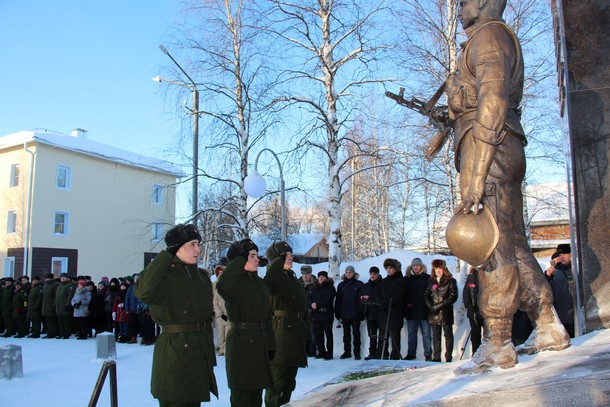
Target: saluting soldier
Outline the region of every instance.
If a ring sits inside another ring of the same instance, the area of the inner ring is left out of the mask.
[[[168,231],[165,237],[166,249],[160,252],[139,276],[135,286],[134,293],[137,298],[148,305],[153,320],[161,326],[161,333],[155,342],[152,367],[151,390],[152,395],[157,398],[161,407],[198,406],[202,402],[210,401],[210,392],[218,398],[218,390],[213,368],[217,364],[214,350],[212,320],[212,284],[207,272],[197,267],[200,250],[201,235],[193,224],[178,224]]]
[[[226,366],[228,385],[231,390],[231,405],[237,407],[257,407],[262,405],[262,391],[273,386],[270,362],[275,352],[275,341],[271,323],[272,312],[269,289],[263,280],[257,274],[259,263],[258,246],[248,238],[232,244],[227,253],[229,264],[217,282],[217,290],[224,299],[231,326],[227,337],[226,350]]]
[[[282,241],[270,246],[266,252],[267,258],[270,262],[264,280],[271,292],[271,302],[273,310],[273,327],[276,343],[276,352],[274,357],[271,361],[271,368],[274,386],[266,390],[265,397],[265,407],[278,407],[289,402],[296,385],[296,378],[298,367],[307,367],[307,351],[309,347],[310,336],[309,315],[304,289],[292,269],[293,262],[292,249],[286,242]]]

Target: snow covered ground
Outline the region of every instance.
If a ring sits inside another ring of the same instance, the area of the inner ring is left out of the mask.
[[[0,406],[45,405],[68,407],[87,405],[104,361],[96,358],[96,341],[92,339],[86,341],[70,340],[18,339],[0,337],[0,347],[12,344],[21,346],[23,350],[23,363],[24,377],[8,381],[0,381]],[[418,360],[406,362],[339,360],[339,355],[343,352],[342,329],[334,326],[334,360],[327,361],[310,358],[308,368],[300,369],[297,378],[297,387],[293,395],[293,401],[313,390],[335,381],[345,373],[373,368],[381,369],[392,368],[416,369],[419,375],[424,367],[434,372],[440,369],[438,380],[444,380],[460,362],[440,365],[423,362],[423,352],[420,340]],[[136,344],[117,344],[117,366],[119,406],[158,406],[156,401],[150,394],[150,375],[153,347]],[[384,259],[389,257],[397,259],[403,264],[403,272],[415,256],[421,258],[428,266],[434,258],[444,258],[457,281],[460,289],[460,296],[455,306],[455,333],[454,362],[460,359],[469,328],[462,303],[461,292],[465,277],[463,272],[457,271],[455,257],[429,256],[399,249],[382,256],[353,263],[345,262],[341,265],[342,274],[347,265],[353,265],[363,282],[368,280],[368,271],[371,266],[379,266],[382,276],[386,274],[382,267]],[[215,372],[221,397],[206,405],[212,406],[229,406],[229,390],[226,384],[224,357],[218,357]],[[99,401],[98,406],[110,406],[108,378]],[[363,357],[368,354],[368,338],[366,334],[366,322],[361,327]],[[598,343],[589,341],[595,333],[575,339],[574,343],[587,347]],[[605,351],[610,354],[610,332],[602,331],[599,337],[605,340]],[[402,354],[406,354],[407,344],[406,329],[402,329]],[[326,270],[326,264],[312,264],[314,274],[321,270]],[[440,394],[444,397],[452,395],[453,386],[449,386]],[[470,345],[467,345],[464,356],[465,361],[470,357]],[[299,275],[300,265],[295,264],[294,270]],[[260,268],[259,275],[263,276],[266,269]]]
[[[343,393],[339,390],[348,386],[360,402],[346,401],[340,405],[360,405],[377,406],[383,399],[384,406],[405,405],[484,393],[560,380],[569,380],[592,375],[586,366],[592,366],[599,355],[610,355],[610,330],[601,330],[574,339],[572,347],[561,352],[544,352],[538,355],[520,357],[520,363],[513,369],[495,369],[484,375],[454,376],[453,369],[466,361],[437,364],[418,361],[356,361],[352,359],[328,361],[309,359],[310,367],[299,370],[293,401],[303,397],[303,400],[292,404],[305,406],[314,405],[322,406],[335,405],[328,397]],[[87,405],[103,363],[101,359],[96,359],[96,341],[58,340],[0,338],[0,347],[12,344],[22,346],[24,377],[8,381],[0,381],[0,406],[46,405],[67,407]],[[149,346],[117,344],[117,367],[119,406],[158,406],[148,391],[153,348]],[[328,386],[327,384],[342,381],[338,378],[346,373],[388,367],[404,369],[402,373]],[[215,371],[220,391],[220,399],[204,405],[217,406],[229,406],[229,391],[226,385],[224,357],[219,357]],[[107,379],[98,406],[110,406],[109,384]],[[606,376],[610,370],[610,365],[605,362]],[[597,405],[586,403],[579,405]]]

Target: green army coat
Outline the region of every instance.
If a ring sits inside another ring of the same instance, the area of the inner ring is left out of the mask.
[[[54,280],[49,282],[45,282],[43,288],[42,316],[46,317],[51,316],[56,316],[55,305],[56,293],[58,284]]]
[[[212,327],[212,285],[207,272],[198,269],[196,265],[188,265],[166,251],[161,251],[140,275],[133,292],[137,298],[148,305],[153,319],[160,325],[206,324],[206,329],[196,332],[180,332],[174,333],[162,332],[155,342],[152,367],[151,390],[152,395],[159,400],[177,402],[197,402],[210,401],[210,392],[218,397],[218,390],[213,368],[216,364]]]
[[[310,339],[309,322],[309,316],[305,294],[303,287],[292,270],[284,270],[284,259],[279,257],[269,265],[264,280],[270,290],[271,296],[271,302],[274,313],[272,324],[275,335],[276,347],[276,352],[271,364],[276,365],[303,367],[307,367],[307,356],[306,343]]]
[[[14,292],[13,297],[13,319],[21,318],[25,319],[27,315],[27,298],[23,288]]]
[[[74,286],[72,285],[70,281],[66,281],[60,283],[57,287],[56,293],[55,304],[55,309],[57,316],[72,316],[72,311],[70,302],[75,290]]]
[[[271,324],[272,312],[268,287],[256,272],[247,272],[244,268],[246,260],[243,256],[237,256],[228,265],[220,277],[216,286],[219,294],[224,298],[229,320],[234,323],[262,324],[260,329],[230,329],[226,341],[226,368],[229,389],[250,390],[268,388],[272,387],[272,379],[269,358],[269,351],[275,350],[275,342]]]
[[[14,287],[12,284],[11,286],[3,288],[2,293],[3,293],[2,298],[2,315],[8,317],[12,318],[13,314],[13,297]]]
[[[30,288],[27,300],[28,304],[27,318],[42,318],[43,285],[39,282],[38,284]]]

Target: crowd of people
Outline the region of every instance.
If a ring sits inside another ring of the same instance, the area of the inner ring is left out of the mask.
[[[399,260],[388,258],[384,260],[385,278],[376,266],[370,267],[368,281],[362,282],[353,266],[347,266],[338,284],[323,270],[314,275],[310,265],[302,265],[299,279],[293,270],[292,249],[286,242],[273,243],[264,257],[258,256],[258,248],[252,240],[245,239],[230,246],[226,259],[211,272],[197,267],[201,237],[193,225],[178,225],[166,235],[167,246],[142,273],[120,278],[103,278],[96,286],[88,275],[72,278],[63,272],[57,279],[52,273],[46,274],[43,282],[39,276],[0,279],[0,301],[3,317],[0,323],[1,336],[20,338],[68,339],[73,335],[81,341],[103,332],[113,333],[117,342],[122,343],[148,345],[155,344],[151,390],[162,406],[166,401],[189,400],[209,401],[210,394],[218,394],[213,368],[216,355],[225,357],[232,406],[261,406],[264,398],[265,406],[279,406],[288,402],[295,387],[298,368],[307,366],[307,357],[333,360],[335,320],[343,332],[343,351],[339,358],[362,359],[361,324],[365,323],[369,341],[366,359],[413,360],[417,358],[418,339],[421,338],[425,361],[452,362],[454,350],[454,305],[458,299],[458,285],[442,259],[433,260],[428,268],[420,258],[414,258],[404,272]],[[552,257],[551,267],[544,271],[555,295],[555,307],[570,336],[574,335],[570,246],[562,243]],[[473,355],[481,344],[484,322],[478,307],[478,269],[471,267],[463,287],[462,297],[471,329],[469,337]],[[408,348],[403,358],[401,333],[406,321]],[[266,264],[265,278],[259,278],[257,270]],[[197,391],[190,384],[195,376]],[[191,343],[197,349],[186,351]]]
[[[133,344],[137,342],[140,335],[142,345],[153,345],[156,335],[156,328],[147,306],[134,295],[134,283],[138,278],[138,274],[119,278],[111,278],[103,277],[97,285],[86,275],[72,277],[63,272],[56,278],[53,273],[47,273],[42,281],[40,276],[22,276],[17,278],[7,277],[0,279],[0,300],[2,315],[0,322],[0,331],[3,337],[55,339],[70,339],[73,335],[79,340],[85,340],[103,332],[114,333],[116,342]]]

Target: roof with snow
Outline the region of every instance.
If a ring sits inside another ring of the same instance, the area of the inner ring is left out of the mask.
[[[569,218],[568,193],[568,188],[567,183],[548,183],[536,185],[529,185],[526,189],[526,197],[528,216],[533,224],[540,223],[547,223],[567,222]]]
[[[71,136],[53,132],[31,131],[23,131],[0,137],[0,149],[3,149],[33,142],[43,144],[118,163],[129,166],[141,168],[147,170],[180,177],[185,176],[184,172],[177,168],[171,163],[155,158],[141,155],[114,147],[101,143],[89,140],[84,137]]]
[[[306,253],[315,245],[323,239],[326,235],[322,233],[303,233],[301,234],[295,234],[287,236],[288,243],[293,250],[293,254],[298,255],[302,255]],[[256,243],[259,248],[259,253],[265,253],[268,247],[276,241],[275,241],[267,236],[263,236],[258,235],[250,237]]]

